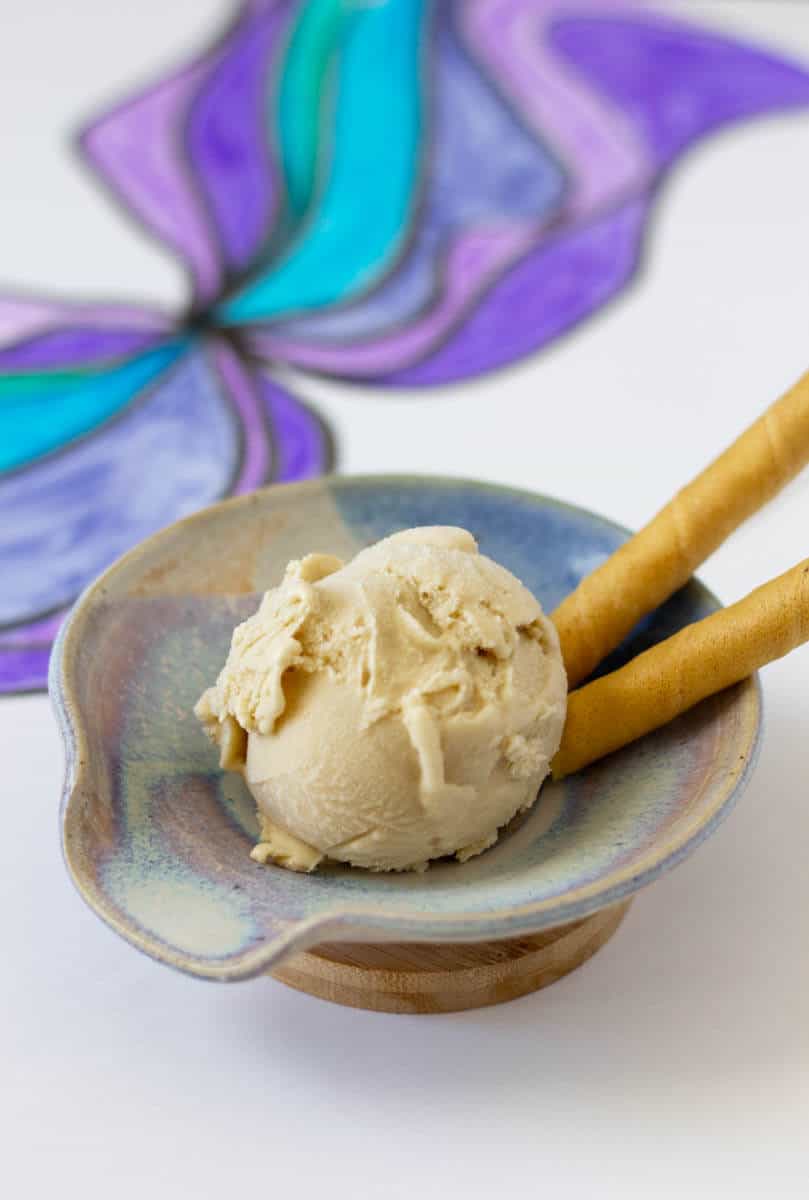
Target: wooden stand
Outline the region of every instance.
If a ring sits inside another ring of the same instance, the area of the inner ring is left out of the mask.
[[[464,944],[400,943],[324,944],[291,959],[272,972],[273,977],[294,988],[342,1005],[393,1013],[434,1013],[467,1010],[504,1002],[548,986],[588,960],[617,930],[631,902],[627,901],[582,920],[534,935],[515,939]]]

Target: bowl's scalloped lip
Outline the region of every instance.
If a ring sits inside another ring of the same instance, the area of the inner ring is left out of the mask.
[[[471,913],[466,916],[393,912],[356,905],[339,905],[306,918],[289,921],[284,932],[232,956],[213,958],[191,954],[172,947],[133,922],[129,923],[86,882],[70,854],[68,827],[71,808],[84,783],[82,753],[85,744],[84,721],[71,693],[70,646],[81,634],[86,615],[108,583],[123,567],[181,528],[207,521],[213,512],[255,504],[260,496],[336,490],[345,485],[418,484],[443,487],[461,486],[515,497],[574,512],[629,537],[630,530],[596,512],[539,493],[459,476],[408,474],[365,474],[361,475],[330,475],[299,483],[277,484],[218,502],[169,525],[125,553],[84,589],[73,605],[57,636],[50,659],[48,689],[65,751],[65,767],[60,806],[61,847],[66,868],[82,898],[105,923],[137,949],[186,974],[210,980],[235,981],[262,975],[291,955],[325,941],[362,941],[374,939],[402,941],[467,942],[525,936],[587,917],[597,911],[623,901],[679,864],[716,830],[738,801],[754,770],[760,750],[763,729],[762,694],[758,673],[742,683],[753,702],[743,766],[738,775],[729,777],[726,791],[708,817],[667,853],[653,858],[649,866],[620,873],[607,888],[592,884],[578,888],[567,903],[555,897],[493,913]],[[719,601],[698,578],[694,580],[711,600]]]

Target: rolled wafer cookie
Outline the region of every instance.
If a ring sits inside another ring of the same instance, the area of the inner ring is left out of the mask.
[[[638,621],[685,584],[698,566],[745,520],[765,504],[809,462],[809,371],[750,427],[728,449],[670,501],[655,517],[580,584],[551,615],[559,634],[570,688],[575,687],[621,642]]]
[[[553,777],[557,779],[572,773],[671,721],[706,697],[729,686],[809,640],[809,559],[760,587],[739,602],[689,626],[630,661],[627,665],[570,693],[562,743],[552,763]]]

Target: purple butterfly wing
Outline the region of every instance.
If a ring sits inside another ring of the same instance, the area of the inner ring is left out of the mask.
[[[136,219],[185,262],[191,278],[195,308],[206,306],[219,294],[229,273],[246,265],[268,237],[278,205],[279,176],[269,148],[265,117],[265,93],[276,56],[281,51],[294,5],[290,0],[245,6],[219,43],[190,63],[96,118],[81,134],[80,142],[87,160]]]

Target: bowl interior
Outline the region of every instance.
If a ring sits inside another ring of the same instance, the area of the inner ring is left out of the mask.
[[[317,549],[345,556],[396,530],[419,524],[457,524],[472,530],[484,552],[504,564],[532,589],[547,612],[625,538],[625,531],[590,513],[539,496],[457,480],[347,477],[267,490],[205,510],[149,539],[114,566],[81,598],[59,640],[52,666],[52,693],[69,752],[63,825],[66,862],[81,892],[102,917],[137,946],[177,967],[208,977],[239,978],[264,970],[281,955],[326,938],[471,939],[516,935],[575,919],[628,895],[686,854],[716,825],[751,767],[759,726],[759,693],[753,680],[709,700],[673,724],[562,783],[546,785],[532,812],[514,821],[493,849],[465,864],[441,861],[424,874],[378,875],[334,865],[307,877],[253,863],[248,854],[258,832],[250,798],[240,779],[222,772],[190,709],[224,661],[233,625],[255,609],[259,593],[278,582],[288,559]],[[695,580],[641,625],[604,669],[714,610],[715,599]]]

